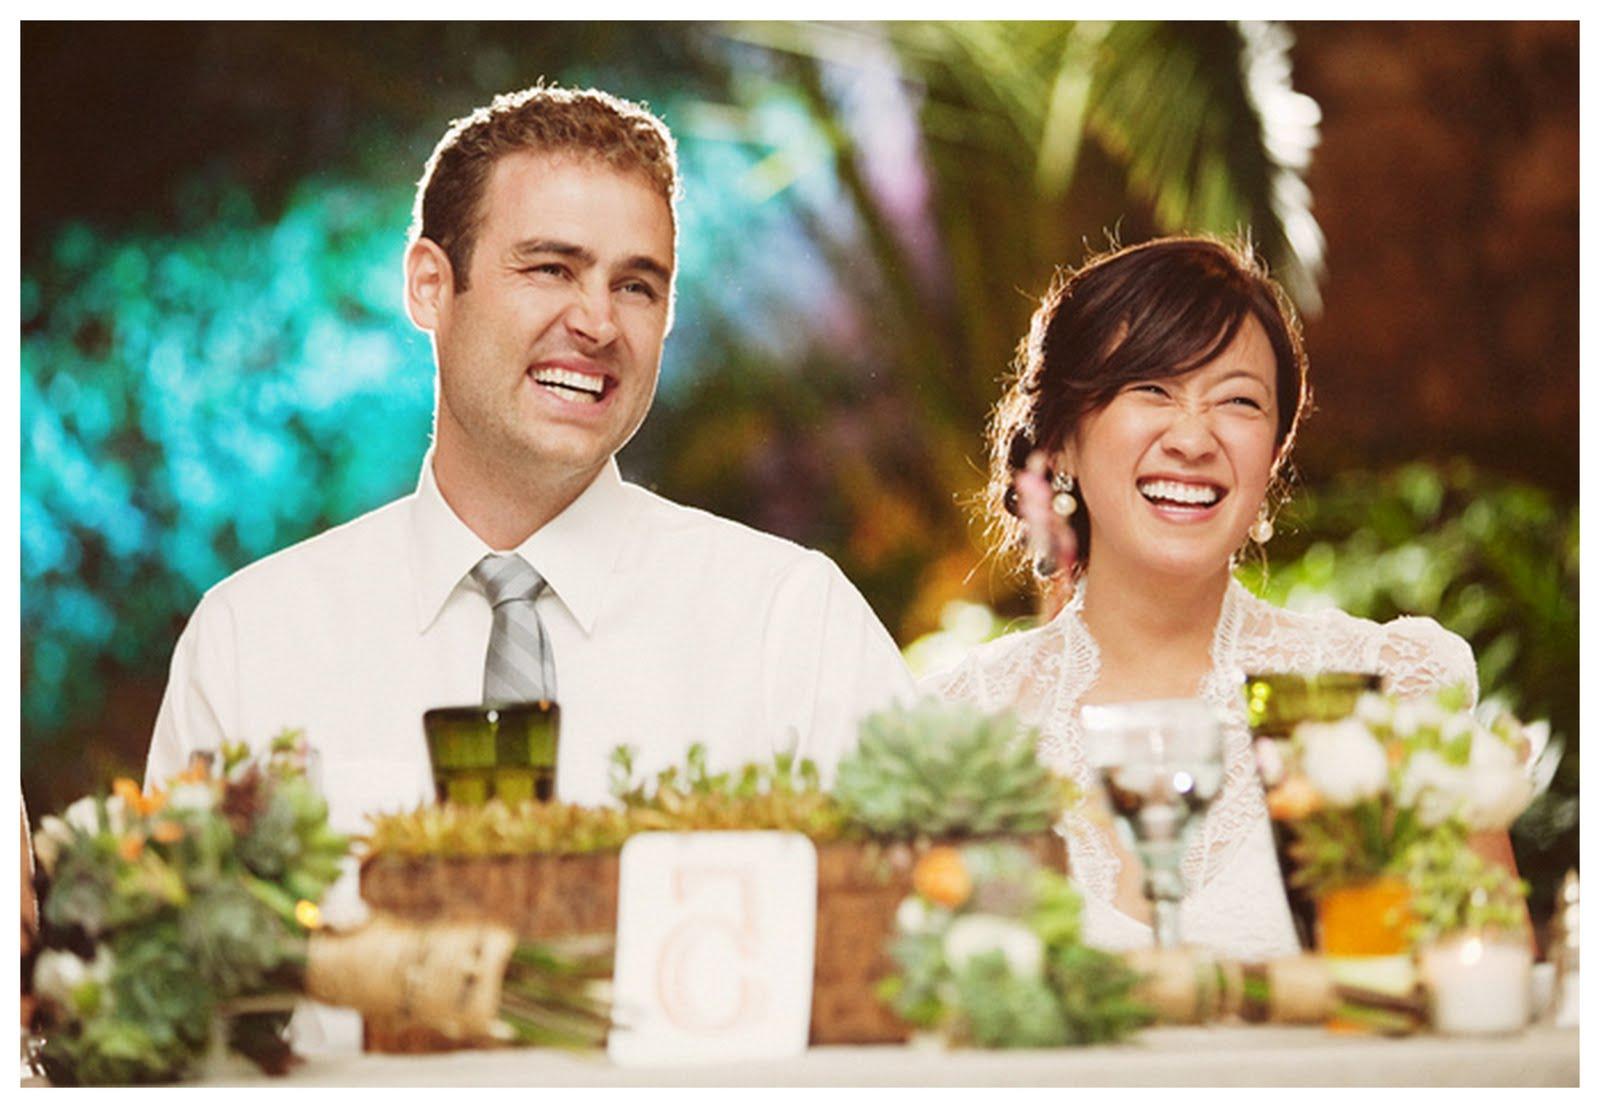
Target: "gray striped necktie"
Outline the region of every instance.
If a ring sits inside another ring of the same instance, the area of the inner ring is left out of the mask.
[[[534,602],[547,583],[520,555],[490,555],[485,556],[470,573],[483,587],[494,613],[485,666],[483,699],[486,704],[557,699],[553,651]]]

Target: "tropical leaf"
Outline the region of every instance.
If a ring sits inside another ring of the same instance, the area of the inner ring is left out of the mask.
[[[1204,230],[1227,234],[1246,232],[1274,264],[1281,279],[1303,311],[1314,312],[1321,307],[1317,287],[1322,271],[1323,236],[1309,210],[1309,192],[1302,177],[1316,142],[1320,112],[1314,101],[1291,88],[1288,55],[1290,36],[1280,25],[1245,23],[1126,23],[1116,23],[1104,37],[1088,99],[1088,130],[1127,165],[1132,186],[1150,199],[1159,221],[1169,230]]]

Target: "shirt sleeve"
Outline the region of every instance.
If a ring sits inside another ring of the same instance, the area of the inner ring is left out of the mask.
[[[863,597],[830,559],[812,551],[780,580],[775,592],[767,637],[768,659],[763,678],[775,749],[794,747],[800,756],[814,760],[827,783],[840,757],[855,744],[860,721],[872,713],[913,699],[914,684],[897,646]]]
[[[168,681],[157,718],[145,769],[145,788],[158,787],[183,770],[195,750],[215,750],[230,733],[234,705],[237,701],[237,657],[234,616],[227,603],[213,592],[203,597],[179,639],[171,662]]]

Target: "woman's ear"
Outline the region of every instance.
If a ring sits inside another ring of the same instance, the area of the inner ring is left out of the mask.
[[[1069,441],[1051,456],[1051,467],[1053,474],[1058,477],[1073,476],[1077,475],[1076,453]]]

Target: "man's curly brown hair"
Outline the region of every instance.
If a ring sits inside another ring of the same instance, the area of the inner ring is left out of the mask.
[[[453,122],[432,153],[417,187],[411,238],[425,237],[438,244],[451,261],[455,291],[466,291],[475,238],[482,219],[481,200],[494,167],[502,157],[516,153],[562,154],[595,159],[621,173],[640,173],[667,203],[676,232],[676,204],[680,190],[675,143],[666,125],[644,106],[596,89],[572,89],[540,85],[496,96],[491,103]]]

